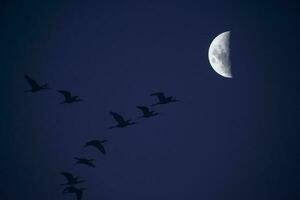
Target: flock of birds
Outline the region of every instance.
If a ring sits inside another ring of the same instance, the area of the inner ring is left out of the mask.
[[[63,190],[63,194],[67,194],[67,193],[76,195],[77,200],[82,200],[83,191],[87,188],[80,188],[76,186],[87,181],[80,179],[82,178],[78,176],[74,176],[71,172],[61,172],[60,174],[64,176],[67,182],[60,185],[65,186]],[[131,120],[126,119],[121,115],[115,112],[110,111],[109,115],[110,114],[116,122],[116,125],[109,127],[109,129],[116,128],[122,128],[136,124],[136,122]],[[29,90],[25,90],[25,92],[36,92],[48,89],[50,89],[47,84],[42,84],[44,85],[39,84],[33,79],[26,74],[24,77],[32,88]],[[164,104],[168,104],[173,102],[177,102],[178,100],[171,96],[167,97],[161,92],[157,92],[150,95],[158,98],[158,102],[150,106],[154,106]],[[92,140],[87,142],[84,146],[84,148],[89,147],[94,147],[104,155],[107,153],[103,144],[107,142],[107,140]],[[68,104],[83,101],[77,96],[73,96],[70,91],[62,90],[57,91],[64,96],[64,101],[60,104]],[[150,108],[146,106],[136,106],[143,114],[138,118],[148,118],[153,117],[159,115],[157,112],[150,110]],[[90,167],[95,168],[94,159],[90,159],[79,157],[74,157],[75,161],[74,165],[85,165]]]

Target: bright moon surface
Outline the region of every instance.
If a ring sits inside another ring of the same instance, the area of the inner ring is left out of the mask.
[[[213,69],[219,74],[224,77],[231,78],[232,78],[231,68],[230,55],[230,31],[228,31],[220,34],[213,40],[209,48],[208,55],[209,61]]]

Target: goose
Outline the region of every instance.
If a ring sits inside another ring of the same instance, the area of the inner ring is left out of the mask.
[[[122,128],[132,125],[136,124],[136,122],[132,122],[132,120],[124,120],[123,116],[122,116],[119,114],[114,112],[110,112],[110,114],[114,119],[117,123],[117,125],[115,126],[109,127],[112,128]]]
[[[179,100],[174,99],[174,97],[173,96],[165,97],[165,94],[161,92],[156,92],[158,93],[152,93],[151,96],[155,96],[157,97],[159,101],[155,104],[151,105],[153,106],[161,104],[167,104],[172,102],[176,102]]]
[[[148,118],[158,115],[159,113],[154,112],[156,111],[150,111],[150,109],[148,107],[144,106],[137,106],[137,108],[141,110],[143,114],[144,115],[139,118]]]
[[[93,162],[94,160],[93,159],[89,159],[83,158],[74,157],[74,158],[76,161],[74,165],[82,164],[95,168],[96,167]]]
[[[106,153],[106,151],[103,145],[103,143],[107,142],[107,140],[101,140],[103,141],[97,140],[92,140],[88,142],[87,142],[84,147],[89,147],[89,146],[97,148],[101,153],[105,155]]]
[[[62,175],[67,179],[67,183],[63,184],[60,185],[68,185],[72,186],[77,184],[85,182],[84,180],[80,180],[80,177],[76,176],[77,177],[72,176],[74,175],[68,172],[63,172],[59,173]]]
[[[45,89],[49,89],[47,84],[40,85],[34,80],[27,75],[24,76],[24,77],[31,87],[31,89],[29,90],[25,90],[25,92],[35,92],[40,91]]]
[[[65,99],[62,103],[61,101],[61,104],[67,103],[70,103],[82,101],[78,96],[73,96],[72,97],[71,92],[63,90],[59,90],[58,92],[62,94],[62,96],[63,94]]]
[[[66,187],[63,191],[64,195],[66,193],[72,193],[76,195],[77,200],[81,200],[82,199],[83,191],[87,189],[85,188],[78,188],[71,186],[70,187]]]

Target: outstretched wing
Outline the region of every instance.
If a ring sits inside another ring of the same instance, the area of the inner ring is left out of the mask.
[[[94,168],[96,167],[92,162],[92,160],[89,161],[87,161],[83,163]]]
[[[32,88],[39,88],[40,87],[38,83],[27,75],[24,76],[24,77],[30,85]]]
[[[114,112],[110,112],[110,113],[115,120],[120,124],[122,124],[126,123],[123,117],[120,115]]]
[[[150,113],[150,111],[148,107],[144,106],[137,106],[137,108],[141,110],[144,114],[146,114]]]
[[[75,195],[76,193],[77,200],[81,200],[82,198],[83,190],[78,189],[77,191],[76,189]]]
[[[104,142],[106,142],[106,140],[101,141],[99,140],[93,140],[91,141],[90,141],[85,144],[85,147],[89,146],[93,146],[98,149],[101,153],[106,154],[106,152],[103,145],[101,144]]]
[[[102,154],[106,154],[106,151],[104,147],[101,143],[100,143],[96,145],[96,147]]]
[[[78,161],[82,159],[78,157],[74,157],[74,159]]]
[[[67,100],[72,98],[70,97],[72,97],[70,92],[68,91],[62,90],[57,91],[65,96],[63,97]]]
[[[93,145],[93,141],[88,141],[90,142],[86,142],[84,146],[85,147],[87,147]]]
[[[166,98],[165,97],[164,93],[160,92],[156,92],[158,93],[152,93],[151,96],[157,96],[160,101],[162,101]]]
[[[65,188],[64,187],[63,193],[71,193],[72,191],[73,189],[74,191],[74,187],[73,186],[69,186]]]
[[[67,172],[61,172],[60,174],[64,176],[67,180],[69,182],[71,182],[74,178],[74,177],[71,173]]]

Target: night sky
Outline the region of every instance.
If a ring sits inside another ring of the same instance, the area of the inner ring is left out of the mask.
[[[88,181],[81,186],[87,188],[82,200],[115,200],[119,199],[142,200],[195,200],[295,200],[300,198],[299,97],[299,34],[299,4],[285,1],[252,1],[235,3],[228,1],[185,1],[157,2],[140,0],[135,2],[86,0],[82,1],[6,1],[0,2],[0,78],[1,91],[0,138],[0,200],[75,200],[73,195],[62,195],[64,179],[59,173],[68,170]],[[231,31],[231,56],[233,79],[224,78],[216,73],[210,66],[207,56],[208,48],[213,38],[225,31]],[[127,118],[136,119],[140,114],[137,105],[150,105],[157,100],[149,94],[159,91],[174,96],[181,101],[152,108],[162,115],[148,119],[139,120],[137,125],[120,129],[107,129],[115,124],[108,111],[114,111],[122,114]],[[35,93],[23,93],[29,86],[24,78],[25,73],[42,83],[48,83],[51,89]],[[105,156],[92,149],[82,149],[84,143],[92,139],[107,139]],[[84,101],[68,105],[59,104],[64,98],[55,90],[69,90]],[[73,156],[80,156],[96,159],[96,169],[83,166],[73,166]]]

